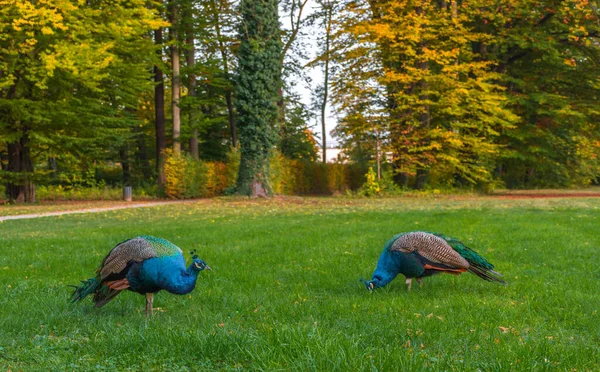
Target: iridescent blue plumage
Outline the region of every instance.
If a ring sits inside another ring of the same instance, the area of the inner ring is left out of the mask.
[[[416,278],[420,285],[422,278],[444,272],[456,275],[468,271],[485,280],[506,284],[502,279],[502,275],[493,270],[494,266],[483,257],[456,239],[439,234],[420,231],[414,231],[395,235],[387,242],[381,255],[371,281],[364,282],[368,290],[385,286],[399,274],[403,274],[406,278],[406,282],[410,291],[412,279]]]
[[[186,269],[183,255],[148,259],[140,263],[136,263],[132,264],[126,277],[130,285],[131,290],[141,294],[149,293],[153,293],[163,289],[175,294],[186,294],[192,291],[195,287],[197,277],[200,271],[195,268],[194,263]]]
[[[86,281],[73,292],[72,302],[80,301],[88,295],[94,293],[94,301],[96,307],[104,306],[123,290],[127,290],[146,295],[146,313],[152,313],[153,293],[163,290],[176,294],[186,294],[192,291],[195,287],[199,272],[210,267],[193,253],[192,262],[186,269],[182,251],[176,246],[166,240],[149,236],[141,236],[120,243],[106,256],[97,271],[97,276]]]
[[[397,275],[401,273],[407,277],[421,277],[425,270],[414,255],[391,250],[387,244],[378,261],[376,269],[372,276],[372,280],[364,283],[368,289],[372,289],[382,287],[386,285],[394,279]]]

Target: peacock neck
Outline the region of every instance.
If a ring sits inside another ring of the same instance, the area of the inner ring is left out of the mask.
[[[378,287],[382,287],[386,285],[396,277],[400,273],[401,265],[401,256],[399,252],[395,252],[385,249],[381,255],[378,261],[377,267],[373,275],[373,281]]]
[[[176,294],[186,294],[192,291],[195,287],[199,271],[194,269],[193,264],[192,264],[185,270],[181,270],[180,272],[173,275],[169,275],[166,279],[164,283],[163,288],[169,292]]]

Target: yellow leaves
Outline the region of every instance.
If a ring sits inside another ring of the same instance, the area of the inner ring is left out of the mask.
[[[53,75],[57,65],[57,60],[54,55],[46,55],[41,58],[44,60],[47,72],[47,76],[51,77]]]
[[[127,6],[120,2],[105,8],[89,6],[85,0],[0,0],[0,16],[6,22],[0,22],[0,39],[5,47],[1,52],[0,59],[8,58],[9,65],[16,66],[10,59],[25,55],[30,59],[24,74],[29,75],[40,89],[45,89],[48,84],[48,79],[54,76],[57,69],[61,69],[75,76],[91,89],[98,89],[99,82],[106,77],[109,67],[120,61],[114,52],[125,39],[136,40],[137,45],[152,43],[143,37],[150,30],[166,23],[154,16],[154,11],[146,7],[144,2],[135,0],[127,2]],[[3,86],[13,80],[10,66],[5,72],[0,85]],[[108,16],[111,22],[110,27],[105,20]],[[10,39],[10,43],[3,42]]]
[[[26,19],[20,18],[16,18],[18,19],[14,19],[12,23],[12,26],[15,31],[22,31],[25,26],[29,25],[33,25],[34,23]]]
[[[146,22],[148,27],[153,30],[166,27],[169,26],[169,23],[163,20],[158,18],[153,18],[155,19],[151,19]]]
[[[460,48],[453,48],[449,50],[437,49],[431,49],[424,47],[422,49],[422,53],[423,59],[434,62],[444,65],[453,64],[455,60],[459,57],[460,53]]]
[[[396,32],[389,26],[391,25],[380,23],[375,23],[366,27],[366,31],[371,33],[377,37],[379,39],[392,39],[396,36]]]

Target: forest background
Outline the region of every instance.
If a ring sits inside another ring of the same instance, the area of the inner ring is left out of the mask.
[[[0,174],[3,191],[9,201],[24,202],[70,194],[105,197],[119,195],[122,185],[133,186],[135,196],[185,198],[237,193],[246,195],[360,193],[369,195],[413,189],[463,189],[488,191],[497,188],[577,187],[600,183],[600,104],[600,22],[598,4],[593,1],[509,0],[505,1],[305,0],[178,0],[169,2],[149,0],[0,0]],[[338,119],[332,134],[343,148],[344,156],[334,163],[324,163],[327,149],[325,124],[330,109]],[[311,87],[312,102],[305,105],[298,95],[298,83]],[[321,81],[310,81],[315,69],[320,71]],[[314,134],[314,125],[321,127],[321,139]]]

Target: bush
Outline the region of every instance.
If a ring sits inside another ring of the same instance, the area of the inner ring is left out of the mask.
[[[123,195],[123,189],[119,187],[98,186],[94,187],[72,187],[66,188],[61,185],[41,185],[36,187],[36,199],[41,200],[61,201],[68,200],[121,200]],[[134,199],[138,193],[134,191]]]
[[[271,186],[275,194],[290,195],[330,195],[359,187],[364,176],[358,173],[358,166],[337,163],[327,164],[312,162],[308,160],[289,159],[276,151],[272,154],[270,164]],[[205,162],[193,159],[189,156],[183,155],[174,155],[171,151],[167,151],[165,171],[166,176],[165,195],[170,198],[181,198],[212,197],[225,194],[230,194],[234,191],[240,160],[240,153],[234,149],[228,154],[228,163],[218,162]]]
[[[360,193],[365,196],[369,197],[374,196],[379,196],[382,190],[380,185],[376,178],[377,176],[375,172],[371,166],[365,176],[366,182],[360,187]]]

